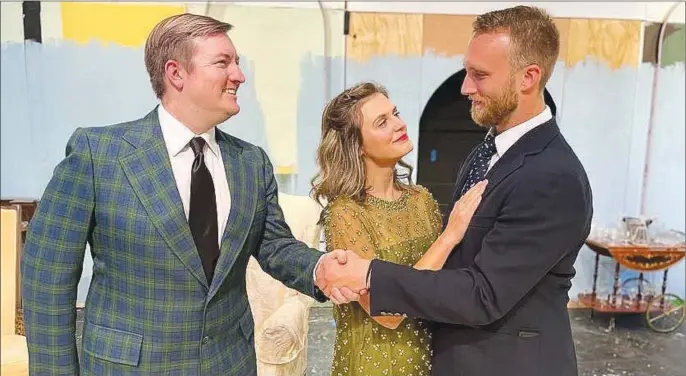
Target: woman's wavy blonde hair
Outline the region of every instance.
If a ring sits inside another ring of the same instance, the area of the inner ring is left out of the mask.
[[[361,127],[363,119],[361,107],[373,94],[381,94],[388,97],[387,90],[381,85],[371,82],[362,82],[345,90],[326,104],[322,117],[322,134],[317,153],[318,172],[312,180],[311,196],[323,207],[322,198],[330,202],[340,196],[348,197],[359,203],[364,202],[369,189],[366,185],[366,167],[363,160]],[[398,190],[406,190],[411,189],[411,181],[412,167],[401,160],[397,164],[406,170],[403,174],[399,173],[397,167],[394,171],[394,184]],[[406,180],[407,184],[400,181]]]

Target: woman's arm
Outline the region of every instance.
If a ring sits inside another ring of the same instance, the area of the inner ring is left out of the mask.
[[[446,228],[422,257],[413,267],[417,269],[438,270],[442,268],[451,252],[462,239],[473,214],[481,201],[481,197],[488,181],[482,181],[470,189],[455,205],[452,211]],[[352,210],[341,208],[333,208],[332,214],[337,213],[330,224],[332,229],[338,229],[339,233],[331,237],[333,241],[344,241],[339,237],[347,233],[352,235],[353,243],[358,243],[357,248],[354,244],[343,248],[340,243],[330,249],[350,249],[362,257],[368,259],[374,258],[373,249],[369,232],[364,229],[359,219],[355,220]],[[390,329],[396,329],[402,322],[405,317],[369,316],[379,324]],[[359,304],[367,314],[370,314],[370,308],[369,295],[362,295],[359,300]],[[440,226],[440,216],[435,200],[427,200],[428,204],[432,205],[437,218],[434,218],[435,226]],[[349,229],[340,233],[340,228]],[[329,234],[327,234],[327,245],[329,241]]]
[[[488,181],[484,180],[476,184],[462,196],[454,206],[445,229],[419,261],[414,266],[415,269],[428,270],[441,270],[451,252],[462,240],[473,215],[481,200],[482,195]],[[436,202],[429,196],[429,205],[434,206],[434,211],[439,214]],[[433,220],[440,226],[440,217]]]
[[[429,249],[414,266],[415,269],[421,269],[438,270],[442,268],[446,261],[452,250],[460,241],[456,242],[449,236],[445,236],[445,231],[434,242]],[[403,321],[405,317],[373,316],[370,313],[370,307],[369,294],[360,295],[359,304],[370,317],[383,326],[390,329],[396,329]]]

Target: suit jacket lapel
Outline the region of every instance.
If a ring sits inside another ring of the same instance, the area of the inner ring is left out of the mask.
[[[538,126],[525,134],[507,150],[504,154],[494,165],[484,177],[488,180],[488,184],[482,197],[486,197],[500,182],[523,165],[527,156],[538,153],[545,148],[552,139],[559,134],[559,130],[554,119],[549,121]]]
[[[220,148],[230,192],[231,204],[229,215],[220,246],[220,256],[216,266],[215,273],[209,293],[210,300],[228,275],[240,252],[243,248],[252,224],[257,202],[257,185],[261,181],[255,165],[242,156],[242,148],[228,135],[216,129],[216,138]]]
[[[138,198],[148,214],[149,218],[167,244],[181,262],[200,282],[207,290],[209,287],[203,269],[184,211],[159,123],[157,111],[155,109],[143,119],[133,124],[131,129],[122,137],[133,146],[130,151],[122,153],[119,159],[121,165]]]

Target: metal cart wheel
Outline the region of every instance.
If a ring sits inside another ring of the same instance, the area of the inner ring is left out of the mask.
[[[645,315],[647,325],[654,331],[662,333],[668,333],[677,329],[683,322],[686,315],[686,310],[684,304],[684,300],[675,294],[666,294],[657,296],[650,300]]]
[[[632,290],[640,290],[643,297],[648,297],[657,293],[657,291],[652,283],[645,279],[641,277],[635,277],[627,279],[622,283],[621,287],[621,291],[626,292],[632,292]]]

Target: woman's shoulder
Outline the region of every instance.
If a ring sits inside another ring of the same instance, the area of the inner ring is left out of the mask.
[[[425,187],[423,185],[416,184],[407,186],[407,189],[411,191],[411,195],[416,198],[423,201],[427,202],[431,202],[435,201],[433,194]]]
[[[351,198],[346,196],[339,196],[332,200],[325,206],[324,211],[325,218],[331,217],[333,215],[350,215],[354,216],[364,211],[364,209],[361,205]]]
[[[416,185],[412,185],[412,195],[414,203],[416,208],[426,209],[430,211],[434,211],[439,210],[439,204],[438,202],[428,188],[418,184]]]
[[[410,187],[412,187],[420,194],[426,196],[431,196],[431,194],[429,190],[424,186],[419,184],[415,184]]]
[[[359,208],[361,207],[355,200],[350,197],[341,195],[335,198],[328,202],[326,206],[327,209],[332,209],[337,208],[335,209],[346,208]]]

